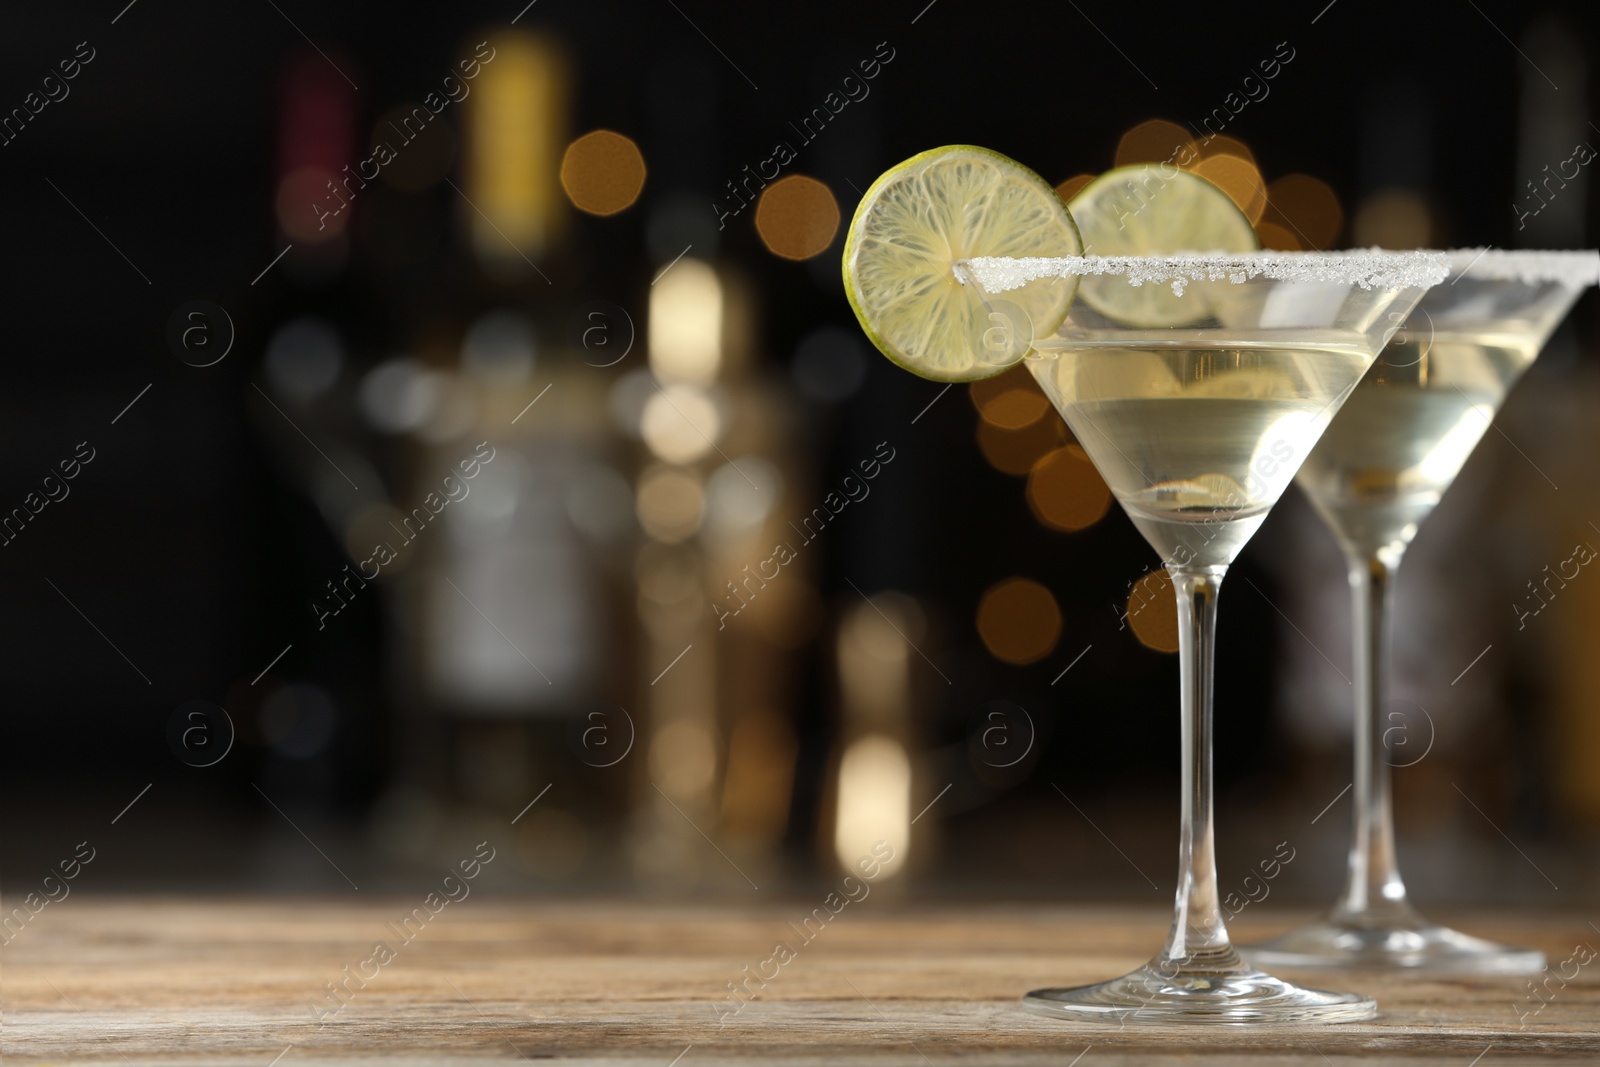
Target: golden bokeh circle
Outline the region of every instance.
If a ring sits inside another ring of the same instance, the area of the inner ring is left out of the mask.
[[[1334,246],[1344,225],[1344,215],[1337,195],[1328,184],[1312,176],[1300,173],[1291,173],[1274,180],[1268,187],[1268,206],[1262,221],[1280,227],[1294,235],[1300,248],[1325,249]]]
[[[1062,202],[1068,202],[1080,191],[1098,176],[1091,174],[1078,174],[1067,179],[1055,186],[1055,190]]]
[[[836,199],[826,184],[806,176],[790,175],[768,186],[762,193],[756,209],[755,224],[758,234],[769,251],[783,258],[794,260],[808,259],[826,250],[832,242],[839,226],[840,212]]]
[[[1255,164],[1249,160],[1233,154],[1215,154],[1202,159],[1191,168],[1193,172],[1205,178],[1223,190],[1249,218],[1252,224],[1260,222],[1268,201],[1267,186]]]
[[[1225,134],[1214,134],[1200,139],[1197,144],[1201,158],[1212,158],[1224,155],[1233,156],[1255,165],[1256,161],[1253,153],[1244,142]]]
[[[1052,411],[1028,425],[1016,430],[1005,429],[986,419],[979,418],[977,429],[977,443],[986,460],[995,468],[1005,473],[1015,475],[1027,475],[1035,464],[1042,456],[1066,443],[1068,436],[1065,424],[1059,416]]]
[[[1107,513],[1112,499],[1111,492],[1082,448],[1074,443],[1045,454],[1034,464],[1029,474],[1026,495],[1030,508],[1037,519],[1046,526],[1065,531],[1077,531],[1094,524]]]
[[[1263,249],[1277,251],[1301,251],[1304,247],[1297,235],[1283,226],[1272,222],[1263,220],[1257,223],[1256,228],[1258,239]]]
[[[571,202],[582,211],[599,216],[616,214],[636,203],[645,182],[646,168],[642,154],[633,140],[614,131],[599,129],[579,137],[567,147],[560,169],[560,181]]]
[[[1022,389],[1009,389],[995,397],[982,409],[981,414],[984,419],[1003,429],[1018,430],[1033,424],[1050,409],[1050,402],[1041,392]]]
[[[995,377],[974,382],[969,387],[969,395],[983,420],[1005,430],[1020,430],[1037,422],[1052,406],[1026,366],[1019,365]]]
[[[1179,646],[1176,598],[1172,582],[1167,570],[1162,569],[1146,573],[1134,586],[1129,597],[1126,620],[1136,639],[1148,648],[1163,652],[1176,652]]]
[[[635,503],[636,515],[645,531],[655,540],[670,544],[681,542],[697,532],[703,522],[705,502],[704,486],[696,474],[689,470],[663,465],[654,465],[640,476]]]
[[[1118,167],[1141,163],[1171,163],[1180,165],[1193,158],[1198,150],[1189,131],[1176,123],[1162,119],[1151,119],[1137,125],[1126,132],[1118,142],[1114,163]]]
[[[1062,615],[1053,595],[1043,586],[1031,580],[1018,577],[1004,580],[990,587],[981,598],[977,614],[977,626],[980,636],[989,652],[1002,661],[1018,665],[1033,663],[1050,654],[1056,646],[1062,629]]]

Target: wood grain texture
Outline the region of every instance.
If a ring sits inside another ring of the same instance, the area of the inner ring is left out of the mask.
[[[3,1047],[6,1063],[242,1064],[287,1066],[381,1061],[391,1067],[501,1063],[525,1058],[594,1064],[747,1063],[1068,1065],[1087,1048],[1080,1066],[1163,1063],[1309,1065],[1336,1063],[1454,1064],[1487,1067],[1533,1056],[1544,1062],[1593,1063],[1600,1059],[1600,960],[1590,964],[1520,1028],[1516,1007],[1531,1011],[1525,978],[1440,979],[1374,974],[1312,976],[1324,986],[1363,989],[1379,998],[1381,1017],[1372,1023],[1327,1027],[1204,1030],[1072,1025],[1022,1012],[1017,997],[1028,989],[1116,977],[1145,959],[1164,936],[1167,917],[1154,911],[993,905],[912,906],[874,898],[850,905],[807,945],[792,928],[816,901],[801,899],[758,907],[601,902],[506,901],[480,895],[447,907],[322,1026],[311,1006],[344,968],[365,959],[414,902],[400,899],[355,905],[323,901],[97,900],[76,897],[47,909],[2,952]],[[1540,947],[1558,961],[1600,937],[1582,915],[1456,916],[1472,932]],[[757,998],[733,1015],[726,985],[770,955],[780,939],[798,951]],[[1242,940],[1276,933],[1301,915],[1244,916],[1236,929]]]

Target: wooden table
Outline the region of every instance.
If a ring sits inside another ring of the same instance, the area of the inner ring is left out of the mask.
[[[2,951],[3,1049],[7,1064],[77,1063],[250,1065],[288,1067],[381,1060],[387,1066],[488,1064],[523,1058],[598,1064],[928,1064],[1200,1064],[1319,1065],[1338,1061],[1492,1066],[1535,1055],[1550,1063],[1600,1061],[1600,959],[1588,965],[1519,1030],[1516,1006],[1531,1012],[1524,979],[1425,980],[1407,976],[1336,976],[1323,984],[1359,987],[1379,997],[1381,1015],[1375,1022],[1339,1026],[1242,1030],[1072,1025],[1019,1011],[1018,994],[1031,988],[1112,978],[1142,961],[1164,935],[1167,917],[1154,911],[993,905],[906,905],[875,897],[847,907],[808,945],[791,929],[817,901],[799,898],[754,907],[607,902],[510,901],[479,895],[445,907],[407,945],[390,929],[417,901],[67,899],[47,908]],[[1559,962],[1581,943],[1600,945],[1585,916],[1455,916],[1475,932],[1541,947]],[[780,938],[799,948],[761,995],[734,1014],[726,985],[768,958]],[[314,1007],[345,966],[375,975],[320,1026]],[[1237,929],[1246,938],[1277,932],[1299,916],[1245,914]],[[399,952],[387,963],[361,965],[384,936]]]

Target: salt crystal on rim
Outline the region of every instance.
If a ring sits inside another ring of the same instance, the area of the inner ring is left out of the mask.
[[[1569,251],[1499,250],[1484,248],[1465,248],[1449,250],[1451,274],[1457,279],[1462,278],[1489,280],[1515,280],[1530,285],[1557,283],[1576,288],[1600,284],[1600,250]]]
[[[983,257],[963,261],[974,279],[984,290],[997,293],[1015,289],[1033,280],[1093,275],[1122,275],[1131,286],[1168,282],[1180,297],[1190,280],[1227,281],[1237,285],[1256,277],[1295,282],[1331,282],[1383,288],[1431,287],[1444,280],[1448,273],[1448,255],[1437,251],[1400,252],[1370,249],[1338,252],[1297,252],[1263,251],[1247,253],[1193,252],[1154,256]]]

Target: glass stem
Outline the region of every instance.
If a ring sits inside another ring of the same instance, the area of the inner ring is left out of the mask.
[[[1398,557],[1386,561],[1376,556],[1352,559],[1348,576],[1353,594],[1355,719],[1354,723],[1353,834],[1349,854],[1348,881],[1334,913],[1336,918],[1392,916],[1410,911],[1395,855],[1390,765],[1385,744],[1386,723],[1382,711],[1388,675],[1387,639],[1390,592]]]
[[[1182,780],[1180,863],[1174,919],[1169,936],[1156,965],[1169,975],[1242,971],[1246,969],[1232,946],[1223,919],[1215,862],[1212,773],[1212,712],[1216,602],[1225,566],[1171,568],[1170,572],[1176,593],[1180,641]]]

